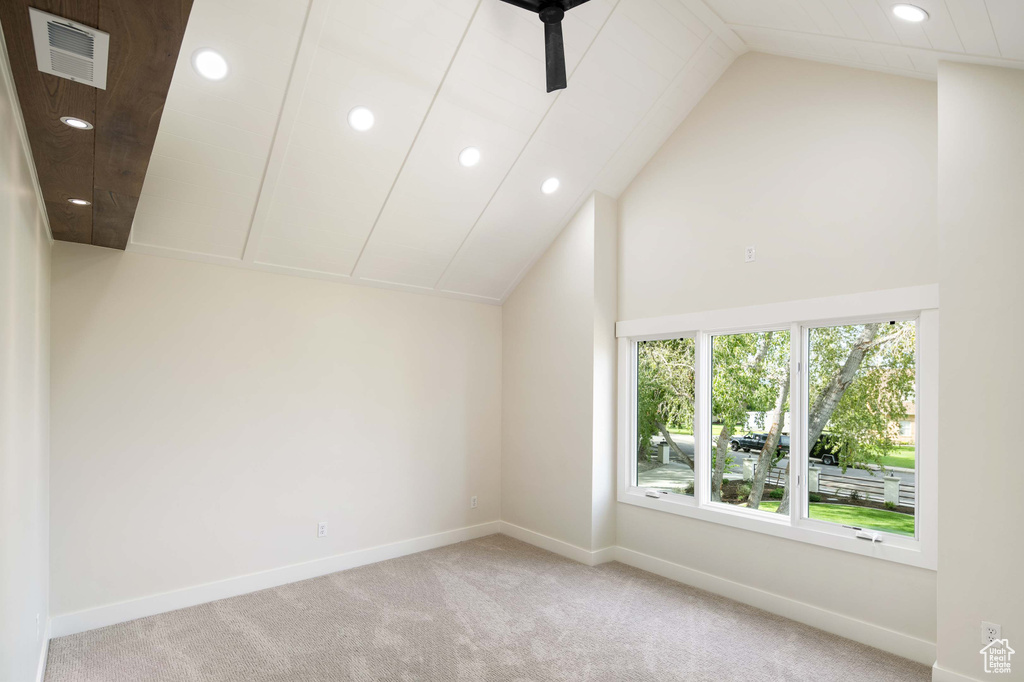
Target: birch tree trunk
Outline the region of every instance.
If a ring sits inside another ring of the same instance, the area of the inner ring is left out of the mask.
[[[665,426],[660,422],[655,422],[658,429],[670,448],[685,464],[691,468],[691,471],[695,471],[693,458],[689,455],[686,454],[672,438],[670,433]]]
[[[874,323],[866,325],[851,350],[849,355],[840,370],[832,379],[815,400],[808,413],[808,448],[812,447],[818,440],[846,390],[855,378],[867,352],[872,346],[881,324]]]
[[[721,492],[724,476],[726,459],[728,458],[729,444],[732,433],[732,425],[725,423],[717,439],[716,450],[715,466],[713,470],[712,481],[711,497],[713,501],[721,501]]]
[[[865,326],[840,369],[816,398],[808,413],[807,445],[808,453],[818,440],[846,390],[853,381],[868,351],[874,344],[881,323],[872,323]],[[777,510],[778,514],[789,514],[789,506],[790,498],[788,484],[785,489],[783,498]]]
[[[748,508],[758,509],[762,497],[765,483],[772,466],[784,423],[784,407],[788,399],[790,388],[790,369],[787,365],[785,375],[780,384],[775,406],[776,418],[769,430],[767,438],[759,456],[754,475],[751,492],[748,498]]]
[[[787,515],[791,512],[789,511],[790,501],[790,490],[788,485],[785,485],[783,497],[777,510],[777,513]],[[787,478],[785,479],[788,483],[788,469],[787,472]]]

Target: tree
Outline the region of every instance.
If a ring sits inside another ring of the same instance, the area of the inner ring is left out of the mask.
[[[791,372],[788,363],[778,385],[773,421],[769,429],[765,444],[760,452],[756,466],[748,500],[748,507],[758,509],[763,494],[764,486],[768,475],[777,462],[781,458],[778,454],[778,446],[784,424],[785,415],[789,397]]]
[[[826,430],[842,448],[837,454],[843,467],[876,461],[894,447],[891,425],[906,417],[906,401],[914,395],[915,327],[913,322],[813,328],[809,334],[808,383],[808,445],[814,445]],[[790,381],[789,356],[791,351],[788,331],[721,335],[713,338],[712,416],[723,425],[713,452],[712,499],[720,501],[724,475],[730,463],[729,444],[736,426],[746,422],[748,410],[772,414],[766,444],[759,455],[748,506],[758,508],[768,474],[781,458],[778,445],[789,400]],[[637,455],[646,456],[653,436],[660,433],[678,458],[694,470],[694,460],[672,438],[669,427],[688,429],[693,427],[695,384],[693,339],[672,339],[638,343]],[[789,507],[788,486],[777,511],[787,515]]]
[[[712,342],[713,363],[712,372],[712,414],[723,424],[715,445],[711,492],[712,501],[721,501],[721,491],[725,472],[733,458],[728,454],[729,445],[735,426],[746,422],[750,407],[765,404],[770,398],[774,385],[769,365],[774,367],[779,359],[783,348],[788,349],[789,332],[764,332],[715,336]]]
[[[652,437],[657,434],[661,434],[677,456],[694,471],[693,458],[679,447],[671,437],[669,426],[684,429],[693,429],[695,373],[694,369],[695,343],[693,339],[684,338],[642,342],[638,343],[637,374],[637,457],[646,456]]]
[[[809,335],[808,379],[809,399],[807,442],[809,448],[816,444],[827,427],[842,467],[875,462],[894,447],[891,425],[906,416],[906,401],[913,396],[915,376],[915,326],[913,322],[893,322],[888,325],[878,323],[814,328]],[[787,486],[777,512],[781,514],[789,514],[789,491]]]

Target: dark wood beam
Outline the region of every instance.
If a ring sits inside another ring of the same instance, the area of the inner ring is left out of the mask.
[[[0,4],[0,16],[12,71],[52,232],[55,239],[91,244],[93,223],[91,207],[69,205],[68,198],[91,199],[93,192],[94,153],[94,131],[75,130],[60,122],[60,116],[74,116],[93,123],[96,117],[96,88],[40,72],[37,67],[28,10],[29,2],[22,0],[3,0]],[[98,17],[98,0],[37,0],[31,6],[94,27]]]
[[[1,0],[0,16],[15,82],[54,239],[125,249],[193,0]],[[37,68],[28,10],[30,6],[110,33],[110,48],[105,91],[40,72]],[[93,123],[95,130],[80,131],[61,124],[60,116],[74,116]],[[92,200],[92,207],[78,207],[67,202],[70,197]]]
[[[94,244],[120,249],[125,248],[142,188],[184,32],[193,0],[100,0],[99,29],[111,35],[107,89],[97,91],[94,190]]]

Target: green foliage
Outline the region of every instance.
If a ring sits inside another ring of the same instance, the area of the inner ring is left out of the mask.
[[[744,483],[738,486],[737,493],[737,498],[741,500],[747,499],[751,493],[752,487],[749,483]]]
[[[908,321],[880,325],[855,375],[826,424],[825,430],[839,445],[840,464],[845,468],[853,465],[891,461],[887,456],[898,448],[893,425],[907,417],[907,403],[914,399],[915,375],[915,322]],[[814,328],[809,336],[808,390],[811,405],[839,373],[865,328],[864,324]]]
[[[769,491],[766,497],[770,499],[781,500],[784,496],[785,489],[782,487],[776,487]]]
[[[808,494],[808,498],[809,502],[816,503],[821,502],[822,498],[820,494],[812,492]]]
[[[890,501],[885,501],[884,504],[885,508],[891,510],[895,510],[897,506],[894,502]]]
[[[657,422],[681,430],[692,432],[694,411],[695,357],[695,343],[693,339],[685,338],[642,342],[638,343],[637,374],[638,397],[637,432],[637,451],[642,453],[653,437],[659,433]]]
[[[727,428],[732,425],[745,425],[748,411],[766,412],[774,409],[779,382],[785,375],[785,370],[789,360],[789,331],[784,331],[722,335],[713,337],[712,390],[712,413],[714,420],[723,423]],[[759,351],[764,354],[758,362]]]

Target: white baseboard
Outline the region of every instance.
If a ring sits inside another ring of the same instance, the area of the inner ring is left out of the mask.
[[[486,523],[337,555],[260,572],[75,612],[56,615],[51,619],[52,637],[59,637],[252,592],[428,550],[500,532],[500,521]]]
[[[616,547],[609,547],[595,551],[591,551],[552,537],[541,534],[505,521],[500,521],[500,532],[514,538],[589,566],[593,566],[614,560]]]
[[[616,560],[631,566],[759,608],[811,626],[897,655],[930,666],[936,659],[936,644],[931,642],[773,593],[732,581],[662,559],[621,547],[615,547]]]
[[[44,682],[49,642],[51,638],[51,620],[47,618],[43,639],[40,650],[35,682]]]
[[[943,668],[936,662],[933,666],[932,671],[932,682],[980,682],[975,678],[969,677]]]

